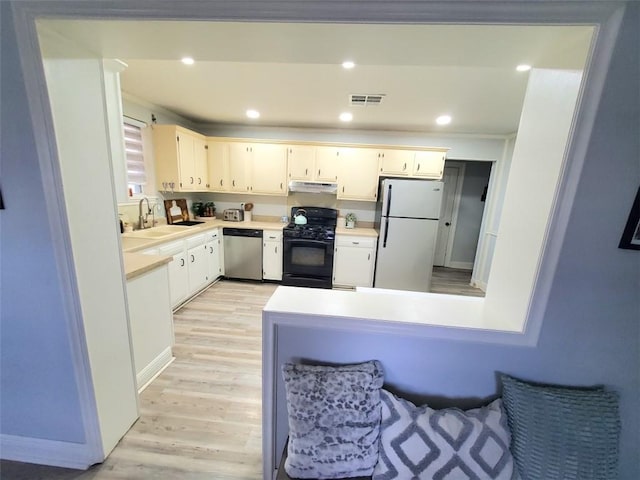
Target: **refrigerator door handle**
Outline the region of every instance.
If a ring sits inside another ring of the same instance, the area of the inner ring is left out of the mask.
[[[385,217],[385,230],[383,240],[383,248],[386,248],[387,241],[389,228],[389,216]]]
[[[387,199],[386,217],[388,218],[390,214],[390,210],[392,191],[392,186],[390,183],[388,186],[388,191],[386,201]]]

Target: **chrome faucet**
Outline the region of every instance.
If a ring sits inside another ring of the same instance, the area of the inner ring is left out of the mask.
[[[147,228],[145,224],[146,219],[151,212],[152,214],[152,211],[147,197],[144,197],[140,200],[139,205],[139,229],[143,229]],[[147,213],[143,216],[142,209],[143,203],[146,199],[147,205]]]

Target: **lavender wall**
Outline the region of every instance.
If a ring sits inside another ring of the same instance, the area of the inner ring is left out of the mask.
[[[617,245],[640,180],[640,57],[638,53],[640,25],[640,4],[629,5],[618,41],[605,87],[555,277],[539,341],[537,347],[518,347],[402,337],[391,338],[377,334],[329,332],[316,328],[279,327],[278,332],[278,348],[279,362],[300,358],[345,362],[379,358],[388,369],[387,382],[399,390],[421,396],[459,398],[453,402],[463,406],[498,392],[496,372],[506,372],[522,378],[545,382],[578,385],[604,384],[620,393],[622,426],[620,468],[620,479],[640,479],[640,374],[640,252],[618,249]],[[279,384],[277,423],[284,421],[282,389]],[[435,401],[441,405],[452,401]]]
[[[81,443],[85,441],[80,412],[78,391],[74,374],[64,309],[54,255],[42,184],[16,42],[9,2],[0,2],[1,29],[0,132],[0,184],[6,209],[0,213],[0,433],[4,434]]]

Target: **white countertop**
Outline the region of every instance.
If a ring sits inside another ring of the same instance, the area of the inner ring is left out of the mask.
[[[264,312],[273,313],[295,314],[304,317],[312,316],[348,318],[355,321],[364,320],[389,323],[477,330],[496,332],[519,333],[510,325],[501,325],[486,320],[483,315],[484,299],[480,297],[465,297],[452,295],[367,288],[360,288],[355,291],[346,291],[280,286],[274,293],[264,308]]]
[[[144,238],[136,236],[136,232],[131,233],[125,233],[121,235],[122,247],[124,252],[134,252],[144,250],[158,245],[201,233],[205,233],[209,230],[216,228],[221,228],[226,227],[237,228],[271,230],[282,230],[286,224],[280,222],[256,221],[232,222],[214,218],[198,217],[196,221],[203,221],[204,223],[186,228],[173,234],[157,238]]]
[[[125,252],[123,256],[126,279],[130,280],[172,261],[174,259],[170,256],[150,255],[139,254],[139,253]]]
[[[216,218],[198,217],[196,221],[203,221],[204,223],[186,228],[173,234],[157,238],[146,238],[138,237],[136,232],[131,233],[125,233],[121,235],[122,247],[124,252],[135,252],[200,233],[204,233],[214,228],[222,228],[226,227],[235,228],[270,230],[282,230],[287,224],[277,221],[250,221],[236,222],[226,221]],[[377,237],[378,235],[377,231],[372,228],[356,228],[350,229],[343,227],[336,227],[336,235],[354,236]]]

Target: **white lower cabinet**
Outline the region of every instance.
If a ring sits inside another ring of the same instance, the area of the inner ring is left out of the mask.
[[[169,262],[168,267],[171,306],[174,307],[181,303],[187,296],[189,292],[188,285],[188,270],[186,258],[185,241],[181,240],[160,246],[159,250],[160,255],[173,256],[173,261]]]
[[[186,239],[187,248],[188,282],[189,293],[193,293],[201,289],[208,283],[209,271],[209,256],[207,252],[206,239],[206,235],[197,235]]]
[[[372,287],[374,271],[376,251],[376,238],[372,237],[367,237],[343,235],[336,235],[333,271],[333,285],[337,287]]]
[[[223,273],[220,250],[217,243],[218,237],[218,229],[203,234],[199,234],[166,244],[160,246],[157,250],[160,255],[173,256],[173,261],[168,264],[171,306],[174,308],[183,302],[192,295],[219,277]]]
[[[281,230],[263,230],[263,279],[280,281],[282,280],[283,264],[283,234]]]
[[[222,275],[220,248],[221,244],[219,234],[219,229],[216,229],[210,232],[207,232],[207,238],[206,249],[208,257],[208,272],[209,276],[208,281],[210,282],[214,281]]]
[[[127,281],[127,292],[130,322],[130,328],[137,385],[138,391],[145,385],[172,360],[172,347],[174,343],[174,335],[170,301],[167,297],[168,291],[168,266],[164,265],[151,271]]]

